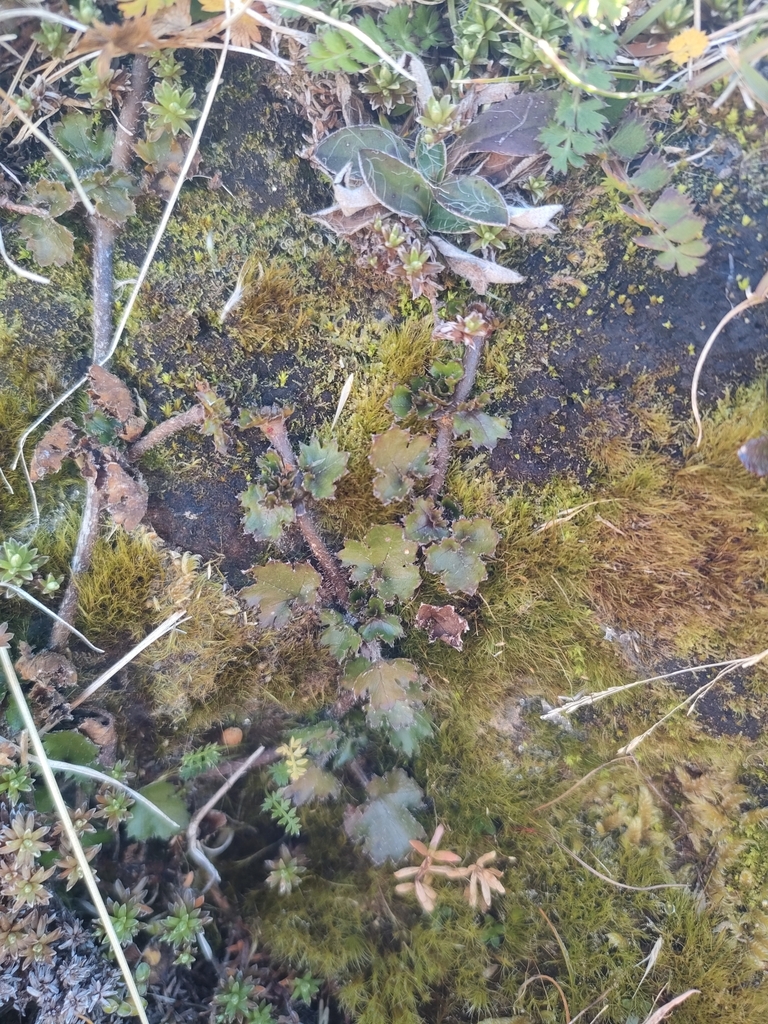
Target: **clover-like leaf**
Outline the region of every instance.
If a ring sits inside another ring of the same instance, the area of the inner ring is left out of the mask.
[[[431,439],[425,435],[412,436],[410,431],[393,426],[383,434],[374,435],[369,460],[376,471],[373,486],[374,495],[385,505],[405,497],[409,494],[417,480],[428,478],[431,474],[430,455]]]
[[[371,663],[362,657],[351,662],[342,683],[344,687],[353,691],[357,697],[368,695],[371,708],[378,711],[392,708],[397,702],[407,699],[409,686],[419,681],[418,670],[412,662],[406,659],[380,660]]]
[[[308,445],[300,444],[299,468],[303,471],[303,487],[316,499],[327,499],[335,497],[336,483],[346,473],[349,453],[340,451],[334,438],[326,445],[322,445],[315,435]]]
[[[340,129],[324,138],[315,149],[314,158],[332,177],[336,177],[350,162],[354,170],[358,169],[357,157],[362,149],[369,149],[390,155],[406,162],[410,159],[410,150],[405,140],[393,133],[376,125],[361,125]]]
[[[326,626],[319,639],[321,646],[327,647],[335,659],[341,663],[348,657],[357,653],[362,642],[362,637],[352,626],[347,623],[339,612],[329,610],[320,612],[320,621]]]
[[[291,504],[280,500],[262,484],[252,484],[238,496],[246,514],[242,519],[244,531],[252,535],[258,540],[275,542],[279,541],[285,526],[295,522],[295,510]]]
[[[389,772],[382,778],[374,777],[367,786],[368,798],[364,806],[350,808],[344,816],[344,830],[351,839],[363,842],[364,851],[377,866],[383,864],[388,860],[399,861],[411,851],[410,840],[426,838],[425,830],[410,811],[423,806],[423,791],[401,768]]]
[[[266,565],[253,569],[254,584],[243,589],[240,595],[249,607],[257,608],[259,615],[259,625],[263,628],[281,628],[289,623],[292,613],[313,607],[317,599],[317,592],[322,579],[309,563],[289,564],[270,560]]]
[[[484,447],[492,450],[499,440],[510,436],[506,423],[502,419],[492,416],[476,408],[457,412],[453,418],[453,432],[456,437],[469,432],[470,441],[475,448]]]
[[[451,536],[428,550],[426,558],[426,566],[429,571],[440,575],[444,585],[450,593],[462,592],[472,596],[477,590],[478,584],[488,577],[481,557],[493,555],[500,535],[493,529],[489,519],[479,518],[472,520],[461,519],[454,523]]]
[[[46,218],[33,215],[27,215],[21,218],[18,227],[19,233],[26,241],[38,264],[43,267],[52,265],[61,266],[71,261],[74,255],[74,235],[68,228],[51,218]]]
[[[396,213],[407,216],[422,219],[428,215],[432,200],[432,193],[429,183],[414,167],[394,157],[387,154],[368,149],[360,150],[358,158],[361,174],[365,183],[383,206]]]
[[[428,498],[422,497],[415,500],[413,511],[404,518],[405,535],[409,539],[423,545],[429,544],[441,540],[449,535],[449,528],[441,510]]]
[[[398,598],[402,601],[409,600],[420,583],[419,569],[414,565],[417,553],[417,545],[406,539],[402,530],[393,525],[379,525],[369,530],[363,541],[349,541],[339,554],[340,562],[346,567],[352,567],[351,577],[355,583],[368,582],[384,602],[389,603]]]

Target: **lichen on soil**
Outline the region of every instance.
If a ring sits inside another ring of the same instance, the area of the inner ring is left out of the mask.
[[[675,714],[628,758],[616,750],[673,709],[692,689],[690,677],[647,683],[555,725],[539,717],[559,699],[702,663],[746,656],[765,648],[768,511],[764,483],[745,473],[735,454],[740,443],[768,428],[764,344],[767,315],[759,308],[729,325],[707,365],[702,395],[707,412],[704,446],[693,448],[687,394],[698,350],[748,277],[753,284],[764,274],[768,214],[758,168],[728,147],[680,170],[677,180],[700,203],[712,248],[699,274],[684,279],[655,270],[592,171],[552,193],[565,203],[559,236],[516,243],[504,259],[528,276],[525,284],[489,296],[500,321],[477,380],[494,414],[508,417],[512,434],[487,457],[457,445],[447,487],[466,515],[487,515],[503,538],[480,593],[460,608],[471,626],[463,653],[411,636],[405,650],[427,677],[435,731],[415,760],[413,773],[427,795],[424,824],[446,822],[451,849],[478,854],[494,847],[503,862],[506,893],[498,910],[479,921],[456,889],[431,917],[392,894],[389,871],[371,868],[342,835],[343,800],[302,810],[310,875],[285,898],[263,887],[263,866],[237,862],[277,840],[277,831],[246,807],[260,805],[265,779],[253,776],[238,804],[249,830],[222,864],[225,892],[245,909],[271,956],[333,983],[335,1019],[412,1024],[487,1018],[548,1023],[569,1020],[550,978],[558,979],[574,1015],[605,993],[604,1024],[645,1019],[654,998],[638,964],[664,938],[651,978],[670,995],[692,987],[702,992],[675,1010],[675,1024],[754,1024],[768,1015],[768,941],[765,800],[768,676],[760,665],[724,680],[693,715]],[[219,189],[196,179],[186,187],[113,367],[141,397],[153,422],[190,403],[197,380],[206,379],[234,409],[276,403],[293,407],[292,436],[327,431],[344,381],[354,371],[355,384],[336,433],[353,471],[321,513],[334,543],[393,516],[370,495],[369,438],[393,421],[386,405],[392,386],[423,370],[433,351],[430,310],[358,266],[349,246],[325,235],[306,214],[326,204],[328,192],[300,158],[303,123],[264,87],[245,60],[232,59],[235,70],[216,103],[223,114],[212,124],[199,173],[220,178]],[[225,457],[196,435],[177,437],[143,466],[151,497],[146,531],[103,537],[82,590],[77,627],[118,654],[175,608],[188,610],[187,628],[155,644],[103,700],[119,715],[126,747],[137,746],[153,764],[232,723],[243,724],[250,744],[319,717],[337,695],[336,664],[316,646],[317,626],[309,615],[282,632],[257,630],[234,597],[252,566],[277,553],[244,537],[238,499],[263,452],[250,434],[235,437]],[[44,290],[6,275],[2,279],[0,457],[7,468],[18,432],[88,363],[88,263],[84,253]],[[55,572],[64,573],[76,534],[81,483],[64,473],[39,489],[44,522],[32,536]],[[134,276],[159,205],[146,196],[120,245],[117,277]],[[15,472],[0,523],[5,534],[30,532],[22,478]],[[245,263],[252,274],[247,300],[222,323],[219,316]],[[13,609],[16,636],[43,646],[45,630],[37,616]],[[451,281],[447,299],[458,308],[469,293]],[[282,556],[307,557],[293,535]],[[622,886],[584,870],[569,850]],[[377,751],[383,770],[399,763],[392,752]],[[426,602],[441,591],[426,582],[418,596]]]

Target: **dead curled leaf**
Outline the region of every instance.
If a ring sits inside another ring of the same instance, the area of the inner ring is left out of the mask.
[[[469,629],[468,621],[456,613],[454,605],[436,606],[422,603],[416,615],[415,625],[428,633],[430,643],[440,640],[459,651],[463,649],[463,642],[461,634]]]
[[[89,370],[89,376],[91,383],[88,393],[96,405],[109,415],[123,422],[135,413],[134,402],[129,390],[121,380],[98,364],[93,364]]]
[[[524,282],[525,278],[516,271],[473,255],[455,246],[438,236],[430,236],[429,240],[446,260],[451,270],[456,274],[466,279],[479,295],[485,295],[490,284],[515,284]]]
[[[32,458],[30,466],[30,479],[35,482],[41,479],[50,472],[58,472],[61,468],[64,459],[73,453],[80,430],[71,419],[62,419],[54,424],[43,436],[36,446]]]
[[[111,461],[106,463],[103,484],[98,488],[103,491],[107,509],[116,524],[122,526],[129,532],[137,528],[146,513],[148,504],[148,492],[144,483],[131,477],[117,462]]]
[[[21,641],[19,645],[20,655],[15,666],[22,679],[58,688],[68,688],[77,684],[77,673],[71,662],[65,656],[49,651],[45,651],[35,654],[27,643]]]

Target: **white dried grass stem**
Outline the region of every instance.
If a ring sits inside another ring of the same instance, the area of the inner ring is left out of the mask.
[[[0,11],[0,22],[7,20],[32,18],[59,23],[75,31],[85,33],[89,27],[73,19],[45,9],[41,7],[23,7],[9,9]]]
[[[50,279],[27,270],[14,262],[7,254],[1,228],[0,230],[0,255],[8,268],[19,277],[36,283],[45,285],[50,284]]]
[[[97,653],[104,653],[104,651],[94,645],[79,631],[73,626],[27,592],[20,588],[12,584],[5,582],[0,585],[1,587],[10,591],[56,621],[80,639],[93,651]]]
[[[39,768],[56,810],[63,831],[66,835],[117,962],[123,975],[128,993],[135,1006],[136,1013],[142,1024],[149,1024],[142,1004],[142,1000],[89,862],[84,851],[79,837],[73,826],[68,809],[57,783],[51,766],[6,647],[0,647],[0,661],[10,690],[29,735]]]
[[[69,703],[70,708],[78,707],[88,699],[119,671],[158,639],[170,631],[186,618],[186,611],[179,611],[174,613],[129,651],[112,666],[89,685],[78,697]]]

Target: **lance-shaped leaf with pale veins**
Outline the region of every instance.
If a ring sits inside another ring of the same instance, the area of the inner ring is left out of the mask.
[[[278,499],[261,484],[253,484],[238,496],[246,513],[242,521],[245,532],[254,536],[257,540],[278,542],[285,526],[295,521],[295,511],[292,505]]]
[[[458,520],[453,526],[451,537],[445,539],[427,551],[426,566],[429,571],[440,575],[444,585],[450,593],[462,592],[472,596],[477,590],[478,584],[488,577],[481,557],[493,555],[500,535],[493,529],[490,520],[482,518],[471,520]]]
[[[303,487],[316,499],[327,499],[335,497],[336,483],[346,473],[349,453],[340,451],[337,442],[333,439],[324,447],[315,435],[308,445],[300,444],[299,468],[303,471]]]
[[[344,817],[344,828],[347,835],[355,841],[362,841],[365,852],[375,864],[382,865],[388,860],[399,861],[410,851],[410,840],[424,838],[425,830],[410,811],[423,805],[423,791],[401,768],[389,772],[382,778],[374,777],[367,785],[368,799],[363,807],[350,807]]]
[[[417,553],[417,544],[406,539],[402,530],[393,525],[373,527],[362,541],[349,541],[338,555],[343,566],[352,568],[351,576],[355,583],[369,582],[383,601],[389,603],[398,598],[402,601],[410,600],[420,582],[420,573],[414,564]]]
[[[307,563],[299,563],[295,566],[271,560],[265,566],[257,567],[253,572],[256,583],[243,589],[240,596],[244,599],[247,606],[257,608],[259,615],[259,625],[263,628],[281,628],[288,624],[293,613],[313,607],[317,599],[317,593],[322,577]]]
[[[406,497],[412,489],[416,481],[426,479],[431,475],[430,453],[431,439],[425,435],[412,436],[410,431],[392,426],[386,433],[374,435],[369,460],[376,471],[373,486],[374,494],[384,505]]]
[[[350,689],[359,697],[367,694],[371,708],[378,711],[392,708],[396,703],[405,699],[409,687],[419,679],[418,671],[415,665],[407,659],[380,660],[375,662],[369,662],[365,659],[360,658],[351,663],[342,684],[346,688]]]

